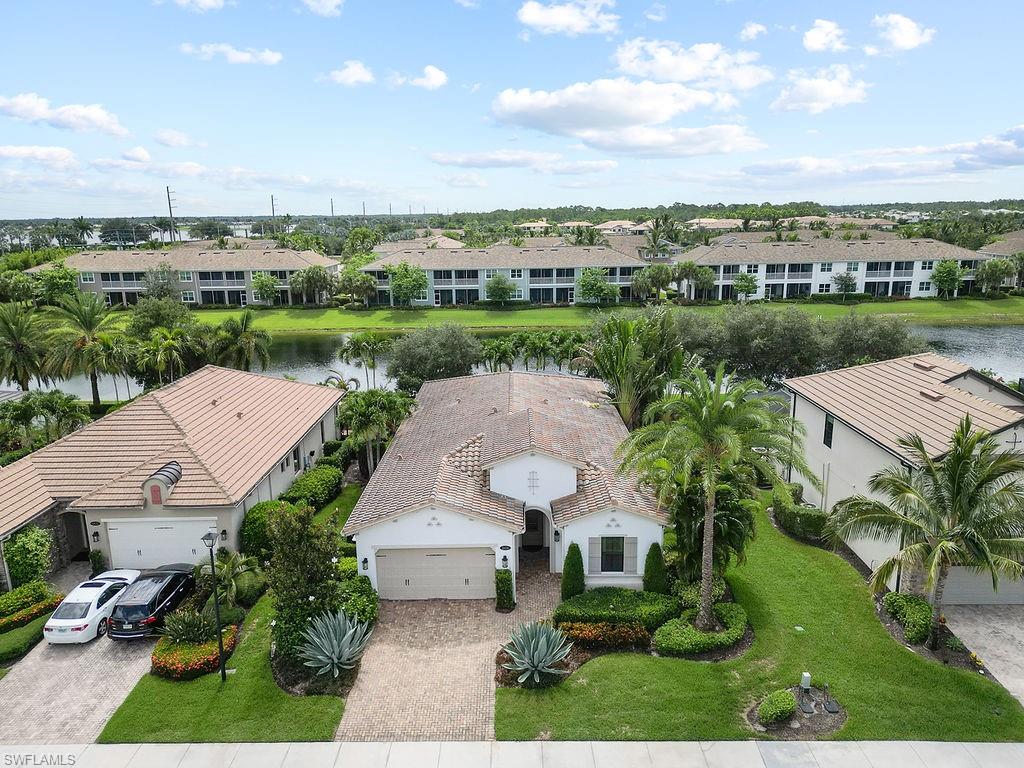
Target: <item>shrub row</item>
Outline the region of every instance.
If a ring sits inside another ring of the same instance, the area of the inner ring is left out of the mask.
[[[904,593],[890,592],[884,595],[883,600],[884,607],[903,628],[906,641],[912,644],[920,644],[926,640],[930,632],[932,611],[930,604],[919,596]]]
[[[239,533],[241,550],[244,554],[256,557],[261,564],[270,559],[271,547],[268,530],[269,518],[273,515],[292,508],[291,504],[278,500],[258,502],[246,512],[241,525]]]
[[[219,653],[216,639],[200,644],[176,643],[166,637],[161,637],[151,654],[151,670],[153,674],[173,680],[190,680],[209,673],[219,671]],[[237,642],[238,628],[232,625],[224,630],[223,638],[225,657],[230,656]]]
[[[582,623],[639,624],[651,632],[680,613],[679,600],[670,596],[618,587],[599,587],[564,601],[554,610],[553,621],[557,626],[565,622]]]
[[[0,619],[0,634],[24,626],[45,613],[53,612],[62,600],[64,595],[55,595],[36,604],[4,617]]]
[[[512,572],[506,569],[496,569],[495,574],[496,596],[496,609],[502,611],[511,611],[515,606]]]
[[[342,593],[341,609],[350,617],[360,621],[372,623],[377,620],[379,608],[379,598],[368,577],[364,575],[360,575],[344,582],[341,589]]]
[[[559,629],[564,633],[567,639],[583,647],[598,648],[617,648],[640,647],[649,645],[652,636],[641,623],[617,624],[602,622],[566,622],[559,625]]]
[[[24,655],[43,638],[43,627],[51,614],[45,613],[23,626],[0,635],[0,665]]]
[[[763,725],[772,725],[784,722],[793,716],[796,711],[796,700],[794,695],[789,689],[779,689],[768,695],[759,706],[757,712],[759,722]]]
[[[52,596],[52,592],[49,586],[41,580],[37,580],[22,585],[6,593],[0,595],[0,619],[34,606]]]
[[[780,527],[795,538],[816,543],[822,541],[827,521],[827,516],[825,512],[817,508],[804,507],[796,503],[787,503],[775,495],[772,504],[775,517]]]
[[[340,542],[339,547],[340,557],[356,557],[356,545],[354,542],[346,540]]]
[[[340,492],[344,479],[343,471],[336,467],[325,464],[321,464],[303,472],[279,498],[279,500],[294,503],[306,503],[315,510],[319,510],[336,496]]]
[[[654,646],[659,654],[675,656],[688,656],[731,647],[741,640],[747,628],[747,616],[743,607],[735,603],[719,603],[714,606],[714,612],[725,628],[722,632],[705,632],[697,629],[692,623],[696,615],[696,609],[687,610],[680,618],[671,620],[658,629],[654,634]]]
[[[676,594],[679,599],[681,610],[685,610],[699,607],[701,583],[698,581],[689,583],[683,582],[677,582],[675,589]],[[712,601],[716,603],[720,602],[725,595],[726,583],[723,577],[713,577],[712,586]]]
[[[343,556],[339,561],[339,568],[340,578],[345,581],[355,578],[358,574],[358,562],[356,557],[352,556]]]
[[[363,449],[365,445],[350,437],[340,441],[328,441],[331,445],[331,451],[327,452],[328,442],[324,445],[325,454],[317,461],[317,466],[331,466],[344,471]]]

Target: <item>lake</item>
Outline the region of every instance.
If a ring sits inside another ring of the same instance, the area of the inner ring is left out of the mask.
[[[979,369],[989,368],[1008,381],[1024,378],[1024,326],[916,326],[915,331],[927,340],[936,351]],[[314,383],[324,381],[333,371],[359,380],[361,389],[366,388],[367,372],[357,366],[344,364],[337,357],[337,351],[344,338],[345,334],[308,334],[294,335],[276,334],[271,349],[272,362],[266,373],[273,376],[292,376],[299,380]],[[88,379],[79,376],[59,383],[58,388],[86,399],[91,397]],[[385,374],[386,360],[381,360],[376,371],[376,384],[388,388],[392,383]],[[112,380],[107,377],[100,382],[101,397],[114,400],[115,393]],[[120,394],[124,398],[123,380],[118,383]],[[374,375],[369,373],[370,385],[374,383]],[[547,370],[557,371],[552,364]]]

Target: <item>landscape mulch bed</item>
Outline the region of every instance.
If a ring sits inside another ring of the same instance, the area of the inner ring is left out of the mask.
[[[745,713],[747,723],[758,735],[768,735],[779,740],[813,740],[829,736],[839,730],[845,724],[847,717],[846,709],[840,704],[838,713],[829,713],[824,709],[825,698],[823,689],[812,688],[809,695],[814,705],[814,711],[811,715],[803,713],[798,704],[796,713],[787,721],[769,726],[761,725],[758,719],[757,711],[760,701],[753,704]],[[794,686],[789,689],[799,701],[799,686]]]
[[[584,648],[575,644],[566,658],[556,668],[565,670],[567,674],[559,676],[562,681],[566,679],[589,660],[608,653],[629,651],[631,649],[604,649]],[[516,688],[537,687],[526,684],[520,684],[517,680],[519,673],[505,668],[503,664],[510,662],[511,658],[503,647],[496,655],[495,661],[496,665],[495,681],[499,688]],[[560,680],[553,680],[553,684],[559,682]]]
[[[717,649],[698,654],[682,656],[666,656],[662,658],[677,658],[692,661],[717,662],[728,661],[742,656],[750,649],[754,640],[754,633],[752,627],[748,624],[744,634],[740,641],[729,647]],[[663,657],[655,652],[651,655]]]
[[[326,675],[317,675],[313,669],[297,662],[289,662],[278,657],[271,660],[271,667],[274,679],[278,686],[287,693],[294,696],[331,695],[345,697],[353,685],[358,671],[358,664],[354,669],[343,672],[336,678]]]

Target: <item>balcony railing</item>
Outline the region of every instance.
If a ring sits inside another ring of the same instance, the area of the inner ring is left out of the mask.
[[[892,274],[891,270],[867,270],[865,273],[865,279],[891,278]]]
[[[555,281],[555,277],[544,277],[530,276],[529,281],[529,285],[552,285]]]
[[[631,283],[632,279],[632,275],[606,275],[605,278],[606,282],[611,283],[620,284]]]
[[[244,279],[240,280],[236,279],[228,280],[224,280],[200,279],[199,282],[200,287],[245,287],[246,283]]]
[[[454,285],[459,286],[479,286],[479,278],[454,278]]]
[[[726,273],[721,275],[721,280],[727,282],[731,282],[736,278],[739,273]]]
[[[804,272],[802,271],[788,271],[786,275],[787,279],[811,279],[813,273],[809,271]]]
[[[454,284],[453,278],[434,278],[433,282],[434,286],[450,286]]]
[[[893,270],[893,277],[907,277],[905,278],[913,277],[914,273],[914,269],[902,269],[898,270]]]
[[[126,288],[142,288],[144,284],[140,281],[103,280],[101,283],[103,287]]]

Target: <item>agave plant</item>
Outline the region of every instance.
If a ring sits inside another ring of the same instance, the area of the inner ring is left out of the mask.
[[[324,613],[312,619],[311,626],[302,632],[303,642],[298,649],[298,654],[306,666],[316,668],[318,675],[331,673],[336,679],[342,670],[352,669],[359,661],[373,632],[369,622],[362,622],[348,617],[343,610],[336,613]]]
[[[176,643],[202,644],[217,638],[217,628],[213,617],[204,613],[192,611],[177,611],[167,615],[160,633]]]
[[[520,624],[519,628],[513,632],[509,643],[504,648],[513,661],[502,664],[504,668],[519,673],[518,682],[523,683],[532,677],[532,682],[539,685],[542,681],[542,676],[563,675],[567,674],[566,670],[556,668],[555,665],[564,660],[572,649],[572,643],[567,641],[563,633],[551,625],[539,622],[528,624]]]

